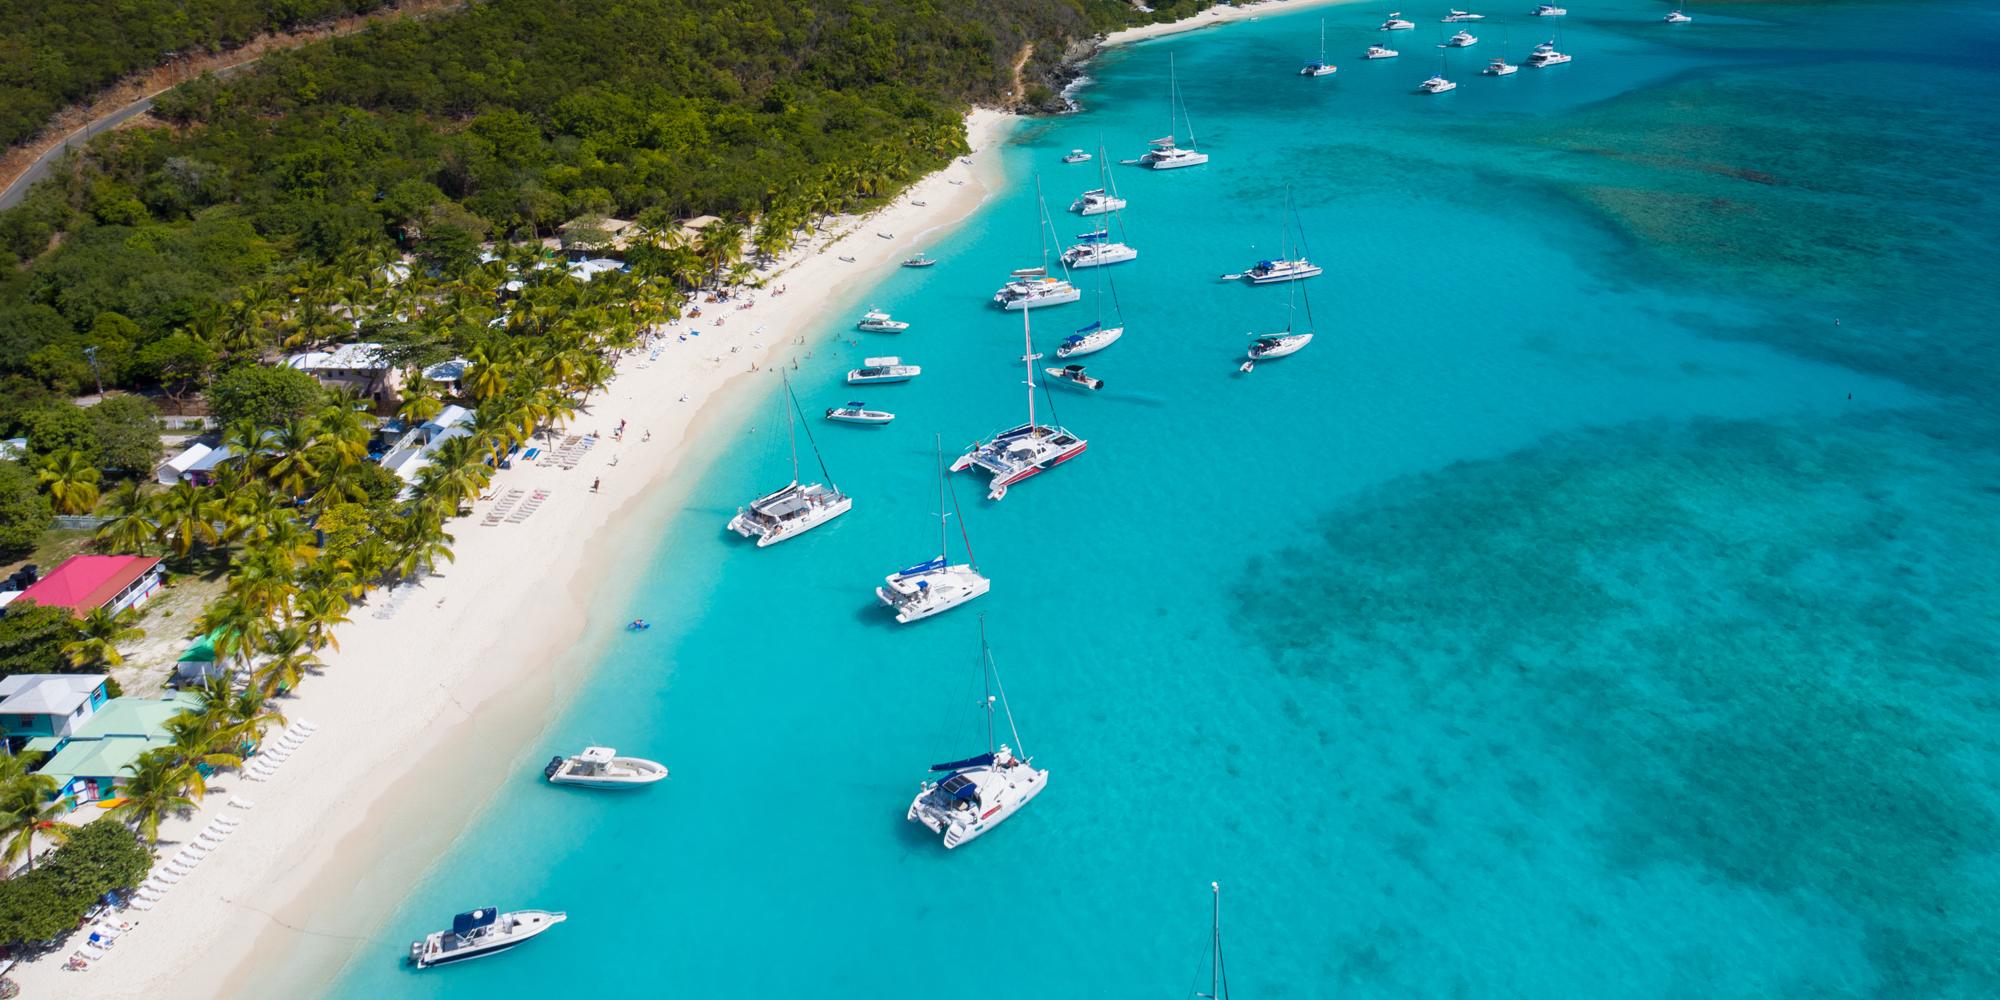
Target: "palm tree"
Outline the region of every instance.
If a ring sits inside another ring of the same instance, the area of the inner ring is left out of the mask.
[[[108,495],[107,504],[112,519],[100,526],[93,539],[95,546],[101,550],[117,553],[144,554],[145,547],[154,540],[158,528],[151,516],[151,507],[138,482],[132,481],[121,485]]]
[[[426,389],[412,389],[398,410],[397,415],[406,426],[415,427],[435,418],[442,412],[443,404],[439,397]]]
[[[308,485],[320,474],[313,451],[316,427],[310,421],[295,419],[280,426],[272,436],[271,447],[278,457],[270,464],[266,474],[271,483],[288,496],[297,497],[304,495]]]
[[[132,773],[120,791],[121,800],[111,811],[112,815],[134,827],[149,844],[157,844],[159,824],[169,816],[187,813],[195,807],[195,801],[187,796],[190,785],[189,773],[195,769],[185,764],[176,747],[164,746],[144,753],[126,769]]]
[[[119,643],[143,638],[146,633],[135,625],[139,614],[129,606],[115,613],[110,612],[103,606],[91,612],[79,625],[78,638],[63,645],[60,650],[74,667],[119,666],[124,660],[117,647]]]
[[[268,699],[297,687],[304,671],[319,663],[309,633],[302,625],[290,624],[266,631],[262,647],[270,657],[257,674],[255,687]]]
[[[217,526],[223,515],[222,507],[205,488],[181,481],[161,494],[156,507],[156,529],[160,543],[184,559],[196,545],[212,545],[221,541]]]
[[[254,473],[261,470],[270,452],[268,430],[250,419],[243,419],[226,426],[221,435],[220,448],[228,453],[230,462]]]
[[[239,751],[240,736],[216,727],[213,720],[196,711],[185,711],[167,720],[162,727],[174,742],[165,749],[173,750],[185,775],[184,789],[198,800],[205,797],[207,773],[215,769],[239,767],[243,761]]]
[[[102,474],[80,450],[66,449],[49,454],[43,459],[37,469],[37,480],[47,488],[52,502],[58,513],[72,515],[88,513],[96,504],[99,498],[98,482]]]
[[[197,633],[210,636],[219,662],[226,662],[233,656],[247,668],[257,650],[257,642],[270,621],[267,614],[251,602],[238,595],[226,593],[203,610],[196,620],[194,628]]]
[[[72,828],[57,821],[68,807],[55,797],[60,788],[53,777],[31,772],[30,766],[39,764],[39,754],[7,754],[0,761],[0,869],[11,870],[15,862],[26,856],[31,869],[33,841],[38,834],[47,839],[58,841],[67,837]]]
[[[328,588],[317,588],[304,591],[296,599],[294,609],[296,622],[305,629],[314,649],[328,646],[340,649],[332,628],[350,620],[351,605],[344,595]]]

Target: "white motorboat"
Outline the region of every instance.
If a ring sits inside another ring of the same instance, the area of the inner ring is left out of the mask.
[[[1691,23],[1693,18],[1680,10],[1674,10],[1667,14],[1663,19],[1665,23],[1672,24],[1678,24]]]
[[[1459,30],[1443,44],[1447,47],[1468,47],[1477,43],[1478,38],[1465,30]]]
[[[1080,329],[1075,333],[1065,338],[1055,351],[1055,356],[1060,359],[1088,355],[1102,350],[1114,343],[1122,336],[1125,329],[1121,326],[1106,328],[1100,321]]]
[[[1400,55],[1398,51],[1379,44],[1372,44],[1364,54],[1364,59],[1370,60],[1396,58]]]
[[[1337,71],[1337,67],[1326,61],[1324,26],[1324,19],[1320,21],[1320,41],[1319,56],[1317,60],[1308,62],[1299,70],[1299,75],[1307,77],[1317,77],[1331,75]]]
[[[1104,383],[1102,379],[1087,374],[1084,365],[1073,364],[1059,367],[1051,366],[1044,369],[1045,373],[1053,383],[1067,385],[1092,391],[1102,390]]]
[[[1029,317],[1024,310],[1024,363],[1027,371],[1028,421],[976,444],[950,466],[953,473],[977,468],[990,474],[989,500],[1002,500],[1012,486],[1066,462],[1083,453],[1088,441],[1057,424],[1036,422],[1034,364],[1041,356],[1033,351]]]
[[[830,407],[825,411],[825,419],[836,422],[869,425],[884,425],[894,420],[895,414],[888,411],[869,409],[861,401],[851,401],[842,406]]]
[[[1533,68],[1541,68],[1568,63],[1573,59],[1570,55],[1557,51],[1554,41],[1549,41],[1536,46],[1527,60],[1526,65]]]
[[[925,268],[933,266],[937,263],[936,259],[920,253],[918,255],[904,259],[901,263],[901,267],[912,268]]]
[[[989,750],[966,759],[933,765],[930,770],[945,777],[923,782],[905,817],[941,835],[944,848],[953,849],[980,837],[1013,816],[1047,786],[1049,771],[1035,768],[1030,757],[994,740],[993,711],[996,699],[1005,716],[1016,747],[1021,741],[985,639],[983,619],[981,626],[981,666],[987,692],[984,704]]]
[[[1435,75],[1419,85],[1419,92],[1434,95],[1448,92],[1456,89],[1457,84],[1439,75]]]
[[[1072,202],[1069,211],[1085,216],[1104,214],[1124,209],[1128,201],[1101,188],[1085,192]]]
[[[1209,155],[1199,151],[1191,121],[1179,92],[1172,56],[1170,54],[1170,127],[1167,135],[1151,141],[1149,150],[1132,163],[1155,170],[1177,169],[1203,164],[1209,161]],[[1183,122],[1187,125],[1188,144],[1185,148],[1177,145],[1176,127]]]
[[[906,382],[921,374],[921,366],[904,364],[898,356],[865,357],[863,367],[851,370],[846,374],[846,382],[851,385],[872,384],[888,384]]]
[[[1066,164],[1072,164],[1090,161],[1093,157],[1092,154],[1080,148],[1071,149],[1069,153],[1062,157],[1062,162]]]
[[[1062,255],[1062,262],[1072,270],[1108,265],[1135,260],[1139,254],[1136,249],[1122,242],[1111,241],[1108,230],[1098,230],[1090,233],[1079,234],[1078,238],[1081,242],[1066,249]]]
[[[910,327],[910,323],[894,320],[889,313],[871,307],[857,324],[858,329],[865,332],[892,333],[902,333]]]
[[[1317,276],[1323,273],[1323,268],[1314,264],[1304,257],[1293,259],[1271,259],[1261,260],[1244,272],[1221,275],[1222,280],[1233,280],[1246,279],[1256,285],[1270,284],[1300,280]]]
[[[626,790],[646,786],[668,777],[668,769],[663,765],[647,759],[617,756],[614,747],[588,747],[579,755],[552,758],[544,770],[545,778],[552,783],[582,786],[588,788]]]
[[[1482,75],[1497,76],[1503,76],[1512,75],[1517,72],[1519,67],[1506,62],[1504,57],[1495,57],[1482,71]]]
[[[1381,25],[1379,30],[1386,31],[1409,30],[1414,29],[1415,25],[1412,21],[1402,19],[1399,12],[1391,12],[1387,20]]]
[[[828,483],[802,484],[799,480],[799,461],[796,447],[798,404],[790,389],[787,377],[785,384],[793,475],[791,483],[742,507],[728,525],[729,529],[746,538],[756,538],[759,549],[773,545],[796,536],[848,512],[852,508],[853,500],[835,487],[808,429],[807,436]]]
[[[1567,15],[1566,8],[1550,4],[1540,4],[1530,13],[1534,16],[1547,17],[1558,17]]]
[[[937,451],[937,472],[939,484],[939,555],[926,562],[903,569],[887,577],[883,586],[876,588],[877,599],[894,611],[896,620],[905,624],[933,616],[983,595],[990,590],[990,580],[978,571],[974,563],[964,520],[944,469],[940,439]],[[946,520],[950,514],[959,514],[962,540],[966,552],[967,564],[950,563]],[[948,512],[946,506],[947,497],[951,502]]]
[[[545,932],[566,919],[565,912],[528,909],[502,913],[489,907],[457,914],[450,930],[436,931],[410,945],[409,961],[419,969],[490,956],[513,948]]]
[[[1441,19],[1441,23],[1452,23],[1483,20],[1484,15],[1455,9],[1451,9],[1445,17]]]

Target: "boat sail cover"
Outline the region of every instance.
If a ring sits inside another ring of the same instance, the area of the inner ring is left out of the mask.
[[[934,772],[945,771],[954,771],[967,768],[990,765],[995,759],[993,752],[987,752],[974,757],[962,760],[932,765],[929,769]]]
[[[1108,230],[1101,229],[1093,232],[1078,234],[1077,238],[1086,243],[1093,243],[1108,240],[1109,236]]]
[[[1066,341],[1072,341],[1080,340],[1082,335],[1093,332],[1101,328],[1101,321],[1095,321],[1077,330],[1076,334],[1066,339]]]
[[[947,558],[943,554],[924,563],[909,567],[899,571],[898,576],[907,577],[935,571],[947,567]]]

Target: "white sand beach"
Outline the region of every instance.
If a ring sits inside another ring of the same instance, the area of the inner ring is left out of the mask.
[[[1259,0],[1209,8],[1201,13],[1175,21],[1128,28],[1107,34],[1100,44],[1106,48],[1159,37],[1218,26],[1280,12],[1288,12],[1307,7],[1357,3],[1361,0]]]
[[[675,332],[620,362],[618,377],[568,429],[603,434],[574,469],[519,461],[498,476],[472,516],[451,523],[456,559],[419,586],[374,595],[337,634],[340,648],[282,709],[292,720],[309,720],[318,731],[265,783],[230,774],[212,782],[201,814],[162,828],[162,858],[224,810],[242,820],[238,831],[149,911],[123,915],[139,924],[84,973],[62,971],[67,949],[11,971],[28,998],[149,998],[305,995],[327,982],[371,928],[510,775],[489,762],[510,757],[561,709],[594,645],[584,634],[590,607],[639,569],[630,555],[656,551],[658,532],[742,410],[765,384],[748,375],[811,348],[797,341],[827,327],[828,313],[940,231],[965,219],[1004,182],[997,155],[1014,116],[978,109],[966,118],[973,154],[920,181],[887,207],[863,218],[846,218],[785,257],[746,309],[723,303],[677,325],[702,335],[681,340]],[[513,490],[548,495],[526,520],[485,524],[487,511]],[[224,805],[233,795],[255,803],[247,810]],[[598,642],[616,626],[596,621]],[[622,442],[609,435],[626,420]]]

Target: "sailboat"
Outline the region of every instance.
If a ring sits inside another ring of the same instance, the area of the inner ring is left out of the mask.
[[[1041,241],[1041,265],[1034,267],[1017,269],[1011,272],[1010,280],[993,295],[993,303],[1008,311],[1023,310],[1033,307],[1057,305],[1078,301],[1082,294],[1067,278],[1067,268],[1064,278],[1056,278],[1048,274],[1048,237],[1053,228],[1037,175],[1038,236]]]
[[[994,722],[995,691],[1000,709],[1004,712],[1015,747],[1022,744],[988,646],[982,616],[981,625],[981,667],[986,693],[984,705],[989,750],[974,757],[931,766],[932,773],[947,773],[942,780],[924,781],[905,817],[941,835],[944,848],[953,849],[981,836],[1015,814],[1046,787],[1049,771],[1032,767],[1032,758],[995,741]]]
[[[1071,269],[1090,268],[1134,260],[1139,256],[1137,250],[1121,240],[1112,240],[1109,226],[1101,226],[1094,231],[1078,234],[1080,242],[1067,248],[1061,256],[1062,262]],[[1122,218],[1115,208],[1109,210],[1123,238]],[[1101,178],[1105,171],[1100,164]]]
[[[952,464],[951,471],[957,472],[979,467],[992,476],[988,497],[994,501],[1002,500],[1011,486],[1070,460],[1086,450],[1087,441],[1055,423],[1041,424],[1036,421],[1034,363],[1042,356],[1034,352],[1028,314],[1024,308],[1024,362],[1027,374],[1028,398],[1028,422],[1002,432],[983,442],[975,442],[972,448]]]
[[[1127,208],[1127,201],[1118,195],[1114,179],[1106,168],[1107,159],[1103,155],[1104,149],[1100,143],[1099,153],[1100,187],[1082,193],[1069,207],[1069,211],[1085,216],[1098,215]]]
[[[756,537],[758,547],[768,547],[793,537],[848,512],[852,507],[852,500],[834,485],[808,428],[806,434],[828,483],[800,484],[796,440],[798,425],[798,404],[787,379],[785,383],[788,424],[791,442],[792,480],[786,487],[757,499],[740,509],[728,525],[729,529],[746,538]]]
[[[1323,17],[1320,22],[1320,48],[1318,60],[1306,63],[1299,71],[1299,75],[1307,77],[1316,77],[1330,75],[1336,72],[1337,67],[1327,62],[1325,54],[1324,25]]]
[[[1211,982],[1208,992],[1196,995],[1207,1000],[1228,1000],[1226,966],[1223,955],[1219,902],[1220,893],[1219,882],[1211,881],[1212,895],[1211,972]]]
[[[896,621],[905,624],[935,615],[987,593],[990,588],[990,580],[979,572],[974,561],[963,519],[944,469],[940,437],[937,447],[937,473],[939,485],[939,555],[928,561],[899,571],[887,577],[884,586],[876,588],[876,594],[883,604],[894,610]],[[959,514],[962,540],[965,547],[967,563],[958,565],[950,564],[946,521],[951,514]],[[948,512],[945,506],[948,495],[952,503]]]
[[[1313,337],[1309,298],[1307,300],[1308,329],[1303,333],[1295,332],[1293,323],[1296,303],[1301,291],[1297,284],[1289,286],[1287,326],[1283,334],[1253,335],[1253,340],[1246,353],[1250,363],[1287,356],[1296,353],[1310,343]],[[1303,225],[1299,222],[1299,239],[1302,246],[1304,242]],[[1288,204],[1294,222],[1297,218],[1296,209]],[[1288,220],[1285,239],[1290,239],[1291,224]],[[1247,364],[1243,370],[1251,370]]]
[[[1429,78],[1419,85],[1418,92],[1433,95],[1445,93],[1456,89],[1457,83],[1448,79],[1442,74],[1446,71],[1445,56],[1441,51],[1440,56],[1441,69],[1439,73]]]
[[[1097,352],[1116,342],[1123,335],[1122,310],[1118,310],[1119,324],[1109,327],[1104,326],[1102,310],[1107,285],[1109,287],[1114,309],[1118,309],[1114,284],[1109,286],[1109,278],[1101,276],[1097,299],[1098,305],[1098,316],[1096,320],[1067,337],[1057,347],[1054,353],[1058,359],[1077,357]]]
[[[1170,127],[1166,136],[1151,141],[1149,151],[1137,159],[1123,162],[1144,166],[1156,170],[1176,169],[1207,163],[1209,158],[1208,154],[1199,152],[1191,121],[1179,92],[1172,56],[1170,54]],[[1188,145],[1184,147],[1177,146],[1175,134],[1177,123],[1186,121],[1188,134]]]

